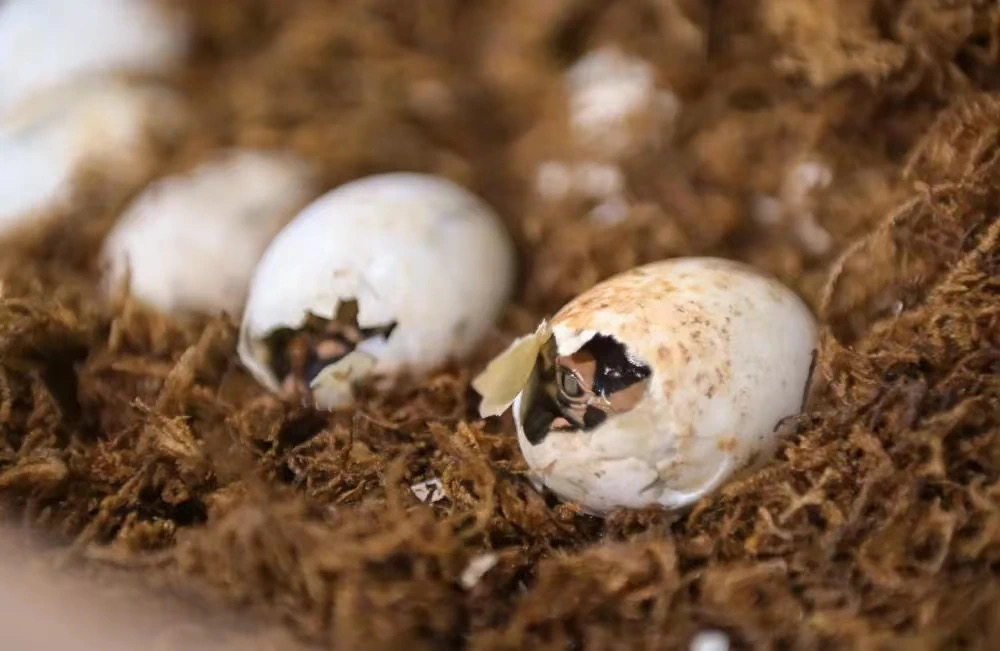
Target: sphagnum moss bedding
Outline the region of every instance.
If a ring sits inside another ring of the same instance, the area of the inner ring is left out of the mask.
[[[191,52],[180,66],[153,74],[196,110],[183,127],[157,139],[128,175],[101,168],[82,171],[73,198],[38,226],[7,236],[0,266],[0,492],[3,510],[56,540],[63,562],[94,571],[110,567],[211,609],[237,609],[306,643],[335,648],[684,648],[699,630],[724,630],[735,648],[995,648],[1000,606],[1000,257],[999,10],[993,2],[880,1],[597,2],[589,0],[456,2],[185,0],[171,4],[191,21]],[[227,318],[168,319],[122,297],[108,305],[99,292],[101,242],[125,207],[153,180],[192,169],[226,147],[281,147],[311,161],[325,188],[371,173],[407,170],[446,176],[485,199],[501,216],[518,246],[521,273],[515,299],[476,355],[389,391],[362,391],[356,407],[327,414],[277,400],[254,382],[236,359],[237,323]],[[682,255],[712,255],[741,260],[780,277],[815,309],[822,327],[816,375],[803,414],[782,425],[783,444],[773,462],[678,513],[619,511],[601,521],[535,491],[527,480],[510,418],[481,421],[469,381],[509,342],[601,279],[642,263]],[[633,57],[646,63],[622,67],[667,110],[637,121],[638,143],[596,149],[575,136],[565,71],[601,47],[608,67]],[[431,480],[441,487],[422,502],[409,487]]]

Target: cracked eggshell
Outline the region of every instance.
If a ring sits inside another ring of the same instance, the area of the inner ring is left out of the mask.
[[[184,113],[180,100],[169,90],[156,86],[134,85],[112,80],[100,80],[80,85],[62,87],[33,97],[31,101],[18,106],[18,110],[0,116],[0,209],[0,233],[5,233],[33,221],[67,201],[71,196],[76,175],[87,165],[100,165],[105,172],[121,179],[131,178],[141,170],[148,130],[169,130],[179,125]]]
[[[418,173],[398,172],[371,176],[342,185],[313,202],[279,233],[264,254],[255,273],[241,329],[239,356],[259,382],[277,393],[280,384],[268,364],[268,351],[264,340],[277,329],[301,327],[309,314],[332,320],[341,301],[356,299],[358,306],[358,325],[363,328],[397,323],[388,339],[374,338],[363,341],[355,351],[373,362],[359,365],[356,353],[346,357],[356,369],[352,381],[369,374],[387,378],[402,372],[419,374],[470,352],[497,319],[512,290],[516,265],[513,243],[495,212],[474,195],[448,180]],[[319,407],[336,407],[351,402],[350,391],[312,390]]]
[[[161,70],[178,60],[187,49],[187,29],[177,12],[167,12],[165,4],[154,0],[8,0],[0,4],[0,113],[41,90],[77,81],[86,76],[117,71],[139,72]]]
[[[129,206],[105,241],[103,256],[106,263],[106,289],[113,292],[128,279],[130,292],[144,303],[167,313],[227,313],[239,317],[256,264],[273,237],[305,203],[315,196],[312,173],[308,163],[288,153],[251,150],[233,150],[222,153],[188,173],[162,179],[151,185]]]
[[[563,499],[579,503],[591,513],[601,514],[618,507],[684,507],[713,490],[738,470],[767,459],[777,446],[775,427],[779,420],[800,411],[816,344],[816,327],[812,314],[796,294],[773,279],[739,263],[710,258],[681,258],[640,267],[606,280],[574,299],[533,334],[518,340],[477,378],[474,387],[485,397],[480,409],[483,416],[501,414],[512,400],[521,451],[538,480]],[[522,421],[534,369],[528,361],[553,337],[560,356],[572,354],[599,332],[624,344],[628,353],[653,370],[641,400],[630,410],[615,414],[590,431],[551,431],[536,445],[526,440]]]

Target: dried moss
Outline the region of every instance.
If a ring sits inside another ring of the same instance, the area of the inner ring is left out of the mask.
[[[384,2],[372,0],[209,3],[176,2],[193,17],[198,36],[193,59],[170,80],[198,107],[198,118],[176,142],[162,144],[145,178],[187,167],[224,145],[284,145],[316,161],[328,186],[369,172],[409,169],[443,174],[481,194],[501,211],[522,252],[523,280],[518,299],[478,356],[388,394],[367,394],[356,410],[324,415],[283,404],[255,385],[234,359],[235,324],[220,318],[178,323],[146,312],[126,300],[109,305],[96,295],[98,245],[123,204],[141,188],[93,174],[65,214],[4,244],[0,306],[0,493],[3,509],[57,536],[77,560],[116,566],[282,624],[302,639],[335,648],[681,648],[702,627],[721,628],[740,646],[764,648],[989,648],[997,635],[1000,553],[1000,301],[1000,97],[996,91],[998,10],[989,2],[589,2]],[[707,253],[741,258],[779,275],[815,305],[826,327],[808,411],[788,426],[787,441],[773,464],[677,516],[629,511],[598,522],[535,492],[526,481],[509,420],[480,422],[468,380],[505,343],[593,282],[636,264],[673,255]],[[590,47],[614,41],[649,58],[685,107],[671,140],[623,161],[632,211],[613,227],[585,220],[586,203],[543,200],[533,189],[535,167],[546,159],[581,155],[566,132],[561,67]],[[823,160],[833,181],[810,198],[813,216],[832,238],[829,252],[808,251],[787,227],[770,227],[754,217],[754,197],[778,194],[789,169],[807,158]],[[470,590],[459,579],[473,557],[496,551],[499,562]],[[442,479],[447,499],[422,505],[407,486],[433,476]]]

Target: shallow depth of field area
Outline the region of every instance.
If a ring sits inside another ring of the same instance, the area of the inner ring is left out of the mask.
[[[88,169],[69,207],[0,243],[0,513],[39,532],[54,563],[96,577],[95,593],[125,581],[214,616],[244,615],[275,648],[398,649],[684,649],[700,630],[724,630],[735,649],[994,648],[1000,631],[1000,96],[1000,7],[984,0],[482,0],[181,0],[169,3],[190,18],[195,40],[184,65],[163,75],[194,110],[179,132],[157,143],[129,179]],[[238,323],[228,318],[172,320],[125,299],[109,305],[100,295],[99,247],[125,205],[155,178],[187,169],[233,145],[289,148],[317,165],[324,189],[379,171],[413,170],[451,178],[495,207],[513,235],[521,261],[515,299],[476,355],[388,392],[367,391],[355,408],[329,413],[303,409],[269,395],[243,369],[235,353]],[[804,413],[787,424],[776,460],[680,513],[621,511],[602,521],[536,492],[527,480],[510,417],[480,420],[470,380],[513,339],[601,279],[639,264],[681,255],[716,255],[745,261],[778,276],[810,304],[823,326],[817,372]],[[566,70],[601,47],[647,61],[668,111],[632,128],[637,141],[610,154],[622,185],[611,193],[563,182],[595,158],[571,130]],[[436,478],[444,498],[435,500],[410,488]],[[147,628],[152,641],[182,620]]]

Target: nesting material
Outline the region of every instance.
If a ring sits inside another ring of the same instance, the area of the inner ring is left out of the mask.
[[[541,160],[534,167],[534,184],[539,197],[548,202],[574,200],[588,203],[587,217],[592,224],[607,228],[624,222],[632,209],[626,190],[626,176],[621,163],[630,157],[659,150],[672,136],[680,110],[680,101],[673,92],[659,86],[655,66],[642,58],[627,54],[618,45],[610,44],[588,51],[564,72],[564,84],[567,98],[566,119],[570,136],[565,158]]]
[[[687,649],[699,631],[725,631],[731,649],[994,649],[1000,636],[1000,484],[1000,382],[997,374],[1000,174],[997,83],[1000,13],[993,2],[616,2],[308,0],[166,0],[190,15],[198,48],[170,78],[199,116],[138,182],[89,174],[64,217],[1,244],[0,275],[0,512],[52,535],[58,557],[89,572],[110,564],[108,580],[85,590],[95,605],[123,574],[159,587],[176,586],[183,601],[201,611],[241,612],[262,625],[278,625],[306,647],[351,649]],[[290,149],[314,163],[328,186],[367,174],[406,168],[454,178],[497,209],[518,243],[521,279],[497,331],[462,362],[389,391],[359,391],[355,408],[323,414],[276,399],[236,363],[236,328],[226,319],[178,319],[103,301],[97,262],[105,234],[147,180],[197,168],[221,145]],[[531,489],[512,418],[480,419],[469,380],[511,341],[605,278],[654,260],[708,254],[751,262],[803,295],[822,325],[815,377],[805,412],[783,423],[780,450],[761,470],[733,480],[683,512],[625,509],[598,519]],[[566,66],[599,44],[613,42],[646,59],[685,105],[671,145],[621,160],[633,211],[611,229],[590,225],[584,201],[547,202],[533,192],[539,162],[584,159],[563,117]],[[833,244],[824,256],[813,255],[786,225],[763,226],[754,219],[747,199],[778,191],[789,168],[805,156],[837,171],[814,207]],[[413,107],[412,81],[430,79],[448,89],[448,111]],[[412,497],[410,484],[442,477],[449,497],[429,508]],[[470,560],[492,552],[502,559],[469,591],[460,582]],[[174,632],[196,622],[153,603]],[[131,648],[171,648],[148,627]],[[59,603],[46,603],[49,615],[28,626],[63,624]],[[86,620],[98,630],[123,609]]]
[[[161,179],[146,189],[127,209],[106,240],[103,255],[106,265],[105,287],[113,293],[126,282],[134,297],[156,309],[176,315],[195,313],[212,315],[223,312],[239,318],[255,265],[272,238],[317,191],[307,162],[284,152],[237,150],[223,153],[186,174]]]

